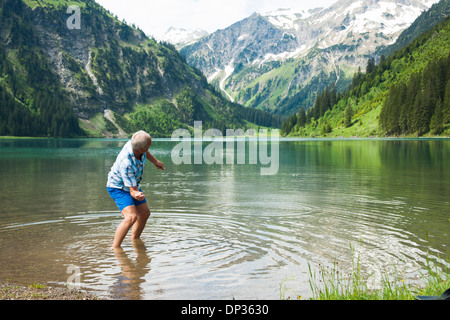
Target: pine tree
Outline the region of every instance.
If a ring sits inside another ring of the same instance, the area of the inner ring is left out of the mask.
[[[367,66],[366,69],[366,73],[368,74],[372,72],[375,68],[375,59],[372,57],[371,56],[368,60]]]
[[[447,83],[445,91],[445,95],[443,105],[442,107],[443,111],[443,123],[444,125],[450,123],[450,77],[447,81]]]
[[[306,124],[307,119],[306,117],[306,113],[304,109],[305,108],[301,108],[298,115],[298,119],[297,123],[299,127],[304,127]]]
[[[349,105],[346,110],[345,113],[345,127],[350,127],[352,124],[353,110],[351,106],[352,105]]]
[[[409,133],[410,131],[409,123],[409,119],[408,119],[411,112],[411,105],[407,104],[408,103],[403,103],[400,107],[400,112],[398,118],[398,123],[400,131],[400,133],[405,134]]]
[[[430,129],[433,134],[437,134],[438,135],[442,133],[443,131],[443,118],[442,107],[442,103],[440,99],[438,99],[435,110],[430,122]]]
[[[423,96],[421,110],[420,110],[418,134],[421,136],[429,131],[430,131],[430,120],[433,115],[435,110],[436,100],[436,86],[432,78],[430,77],[424,80],[425,84],[422,93]]]
[[[422,95],[418,93],[418,94],[415,95],[414,101],[409,120],[409,123],[410,133],[417,132],[419,129],[419,122],[420,115],[421,101]]]
[[[391,88],[388,99],[385,102],[383,114],[383,128],[390,134],[399,134],[405,126],[404,124],[400,125],[401,108],[404,102],[406,87],[403,83],[399,83]]]

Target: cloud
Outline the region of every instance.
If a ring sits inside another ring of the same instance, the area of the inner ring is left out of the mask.
[[[225,1],[221,0],[163,0],[96,0],[96,1],[121,19],[125,19],[129,24],[133,23],[140,27],[143,31],[150,35],[158,37],[164,34],[170,26],[187,29],[200,28],[212,33],[218,29],[225,28],[236,22],[246,18],[254,12],[265,12],[284,7],[297,7],[304,6],[308,8],[312,6],[316,7],[324,3],[330,3],[337,0],[317,0],[313,1],[301,0],[229,0]]]
[[[218,28],[223,28],[235,22],[248,16],[248,12],[245,1],[239,0],[216,1],[206,0],[166,0],[162,1],[148,0],[95,0],[100,4],[117,16],[120,20],[125,19],[129,24],[134,23],[150,35],[162,35],[171,26],[182,28],[201,28],[211,32],[215,31]]]

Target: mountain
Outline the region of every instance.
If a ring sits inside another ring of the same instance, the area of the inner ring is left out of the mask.
[[[146,36],[143,32],[120,21],[93,0],[0,0],[0,115],[0,135],[39,136],[125,136],[139,129],[147,130],[154,136],[170,136],[175,129],[192,127],[194,120],[202,120],[205,128],[212,127],[244,128],[251,125],[276,126],[281,124],[280,119],[261,112],[257,112],[227,101],[208,84],[201,72],[189,66],[172,44],[160,43]]]
[[[338,91],[344,90],[351,81],[354,73],[360,68],[364,68],[369,57],[376,55],[377,51],[395,42],[397,38],[422,12],[438,0],[340,0],[329,7],[306,11],[282,9],[272,12],[261,14],[257,13],[222,30],[218,30],[195,43],[182,48],[181,53],[185,56],[189,64],[203,71],[209,82],[219,88],[232,100],[247,106],[285,115],[289,115],[297,111],[300,107],[307,108],[312,106],[318,93],[326,87],[334,85]]]
[[[199,28],[195,29],[186,29],[180,28],[170,27],[165,34],[161,37],[161,41],[166,41],[174,45],[178,50],[182,48],[187,45],[191,44],[197,41],[203,37],[208,35],[208,32]]]
[[[387,57],[382,57],[377,65],[374,59],[368,60],[366,73],[356,73],[347,89],[340,93],[327,88],[318,94],[313,106],[307,110],[301,109],[283,124],[281,133],[290,136],[364,137],[375,136],[401,136],[405,137],[430,136],[450,136],[450,15],[414,39],[410,39],[407,45],[395,51]],[[408,35],[414,33],[421,21],[427,17],[439,17],[448,10],[449,0],[441,0],[440,4],[433,5],[429,11],[423,13],[404,33]]]

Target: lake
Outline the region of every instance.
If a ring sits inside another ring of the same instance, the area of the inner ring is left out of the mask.
[[[105,189],[107,174],[126,140],[89,139],[71,140],[31,139],[2,139],[0,143],[0,247],[0,282],[10,280],[17,284],[45,283],[66,284],[75,279],[82,289],[94,290],[99,297],[113,299],[273,299],[301,296],[306,299],[311,294],[308,279],[308,266],[314,269],[337,262],[343,268],[350,268],[353,260],[359,257],[362,270],[373,274],[374,285],[379,279],[379,269],[395,267],[408,281],[419,282],[428,257],[432,263],[450,255],[450,139],[279,139],[279,168],[275,175],[261,175],[260,164],[173,164],[171,152],[177,143],[166,139],[154,139],[150,151],[167,166],[165,171],[156,170],[148,161],[141,186],[147,197],[152,214],[142,235],[142,243],[132,244],[129,234],[123,244],[123,251],[110,250],[115,230],[123,218]]]

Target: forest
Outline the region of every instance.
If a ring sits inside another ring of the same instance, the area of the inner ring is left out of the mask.
[[[194,121],[202,121],[204,125],[205,130],[212,128],[218,129],[225,134],[227,129],[247,128],[256,126],[261,127],[280,128],[285,118],[281,116],[272,114],[268,112],[256,109],[243,107],[242,105],[228,102],[225,98],[218,94],[211,98],[215,108],[214,110],[208,107],[208,104],[190,88],[187,87],[175,96],[175,104],[169,101],[162,99],[154,102],[151,106],[143,105],[136,107],[135,111],[123,116],[115,113],[116,122],[124,129],[128,132],[133,132],[139,130],[145,130],[155,137],[170,137],[173,131],[179,128],[189,129],[189,125],[192,128]],[[211,91],[215,90],[211,85]],[[216,110],[222,110],[220,114]]]
[[[68,100],[58,83],[56,76],[51,70],[47,60],[43,59],[41,51],[37,47],[22,46],[22,41],[33,41],[18,36],[22,27],[20,23],[11,27],[12,38],[14,42],[16,59],[20,61],[23,67],[22,74],[16,72],[17,67],[6,58],[7,53],[3,45],[0,50],[0,135],[25,136],[44,136],[63,137],[84,135],[78,124],[78,119],[69,105]],[[3,15],[7,14],[8,10],[2,10]]]
[[[58,78],[51,68],[41,49],[37,46],[38,42],[35,34],[28,24],[22,22],[22,19],[28,19],[20,1],[2,1],[0,16],[2,27],[9,26],[9,41],[8,52],[3,44],[0,49],[0,135],[25,136],[49,136],[56,137],[79,136],[84,134],[78,124],[78,119],[70,107],[67,97],[59,84]],[[21,15],[21,19],[16,19],[16,15]],[[8,55],[12,55],[14,59],[8,59]],[[19,61],[20,65],[12,61]]]
[[[380,124],[385,132],[389,135],[405,135],[416,133],[421,136],[430,131],[434,135],[440,135],[443,131],[443,127],[450,122],[450,53],[447,58],[443,58],[432,62],[421,72],[412,74],[408,82],[401,82],[393,85],[385,102],[380,114]]]

